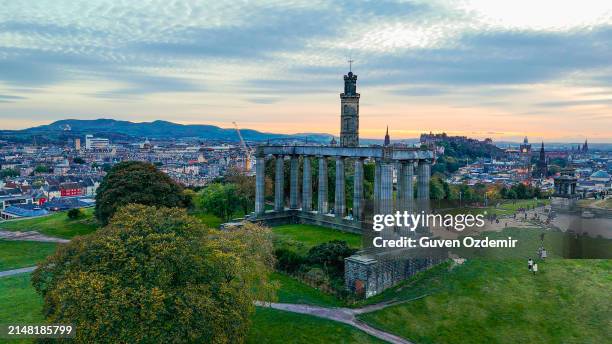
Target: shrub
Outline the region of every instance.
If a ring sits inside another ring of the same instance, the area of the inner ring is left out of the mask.
[[[299,270],[306,261],[305,257],[304,257],[293,251],[285,248],[277,248],[274,252],[276,259],[276,265],[277,269],[290,273],[293,273]]]
[[[68,218],[73,220],[76,219],[80,218],[83,214],[82,211],[78,208],[72,208],[74,209],[70,209],[67,213]]]
[[[307,259],[310,264],[319,265],[326,271],[332,275],[338,276],[344,274],[344,259],[356,252],[356,249],[349,247],[346,241],[335,240],[312,247],[308,252]]]

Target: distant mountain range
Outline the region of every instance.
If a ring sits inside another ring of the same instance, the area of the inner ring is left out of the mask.
[[[145,138],[158,139],[183,139],[190,138],[202,140],[238,141],[238,136],[234,128],[223,128],[212,125],[201,125],[197,124],[185,125],[166,121],[158,120],[151,122],[137,122],[109,119],[81,120],[74,119],[58,120],[50,124],[19,130],[0,130],[0,139],[15,142],[30,143],[34,141],[41,143],[48,142],[61,143],[78,137],[82,138],[88,134],[108,138],[112,141],[133,141]],[[246,141],[268,141],[275,142],[290,141],[294,139],[306,140],[318,143],[326,144],[330,142],[332,135],[320,133],[278,134],[240,128],[240,131]],[[579,144],[545,142],[545,149],[562,149]],[[612,150],[612,143],[589,143],[590,148],[604,150]],[[361,144],[382,144],[382,139],[360,138]],[[518,145],[518,142],[496,141],[495,145],[501,148]],[[419,138],[395,140],[392,142],[400,142],[410,144],[419,143]],[[539,143],[534,143],[534,147],[539,148]]]
[[[159,139],[180,138],[193,138],[205,140],[217,140],[238,141],[238,136],[235,129],[222,128],[211,125],[184,125],[166,121],[158,120],[151,122],[134,122],[110,119],[81,120],[67,119],[54,122],[50,124],[19,130],[0,130],[0,138],[21,141],[36,139],[53,141],[73,137],[83,136],[87,134],[115,139],[155,138]],[[250,129],[240,129],[241,133],[245,140],[252,141],[303,139],[328,143],[333,135],[314,133],[305,133],[288,135],[262,132]]]

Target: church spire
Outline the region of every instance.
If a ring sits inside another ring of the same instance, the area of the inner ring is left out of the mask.
[[[389,146],[390,144],[389,128],[387,124],[386,133],[384,139],[384,146]]]

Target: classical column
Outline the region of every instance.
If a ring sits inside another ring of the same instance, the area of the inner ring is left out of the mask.
[[[275,211],[284,211],[284,156],[278,155],[276,158],[275,181],[275,208],[274,206]]]
[[[402,210],[402,203],[403,205],[402,196],[403,196],[401,190],[403,190],[403,181],[401,177],[402,173],[402,169],[403,169],[401,160],[400,162],[399,160],[395,165],[396,176],[397,186],[396,191],[397,189],[396,200],[396,209],[398,210]]]
[[[363,160],[359,158],[355,159],[354,184],[353,209],[353,218],[357,220],[363,220],[363,179],[364,175],[363,164]]]
[[[258,156],[256,159],[256,186],[255,209],[255,214],[258,215],[264,214],[265,210],[265,156]]]
[[[310,157],[304,155],[303,162],[303,178],[302,183],[303,181],[302,190],[302,211],[312,211],[312,194],[311,171],[311,162]]]
[[[328,214],[328,178],[327,161],[327,157],[321,156],[319,159],[318,176],[319,180],[318,185],[318,209],[317,209],[320,214]]]
[[[417,187],[417,198],[420,200],[429,200],[429,188],[430,176],[431,172],[429,162],[425,161],[419,161],[418,164]]]
[[[383,162],[380,165],[380,181],[379,183],[380,195],[378,214],[391,214],[393,211],[393,163]]]
[[[335,199],[334,214],[338,217],[342,218],[346,215],[345,186],[344,157],[336,157],[336,168],[335,191]]]
[[[299,156],[293,154],[290,159],[290,209],[297,209],[299,206],[298,202],[299,186]]]
[[[398,183],[400,186],[398,189],[398,194],[401,201],[400,204],[400,211],[413,211],[414,198],[413,176],[414,172],[413,163],[411,162],[402,161],[400,167],[398,178]]]
[[[379,213],[380,201],[380,191],[381,169],[381,163],[379,159],[375,159],[375,174],[374,178],[373,203],[373,211],[375,214]]]

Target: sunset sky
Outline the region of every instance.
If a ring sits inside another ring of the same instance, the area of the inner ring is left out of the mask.
[[[353,70],[358,76],[358,90],[361,94],[360,121],[362,138],[382,138],[387,124],[393,139],[417,137],[420,132],[443,132],[459,135],[517,141],[528,135],[531,141],[583,142],[612,142],[612,1],[487,0],[463,1],[325,1],[321,0],[243,1],[152,1],[0,0],[0,129],[23,128],[68,118],[90,119],[103,117],[136,121],[168,120],[180,123],[212,124],[230,128],[233,120],[243,127],[279,133],[316,132],[338,134],[342,75],[348,72],[348,57],[354,59]]]

